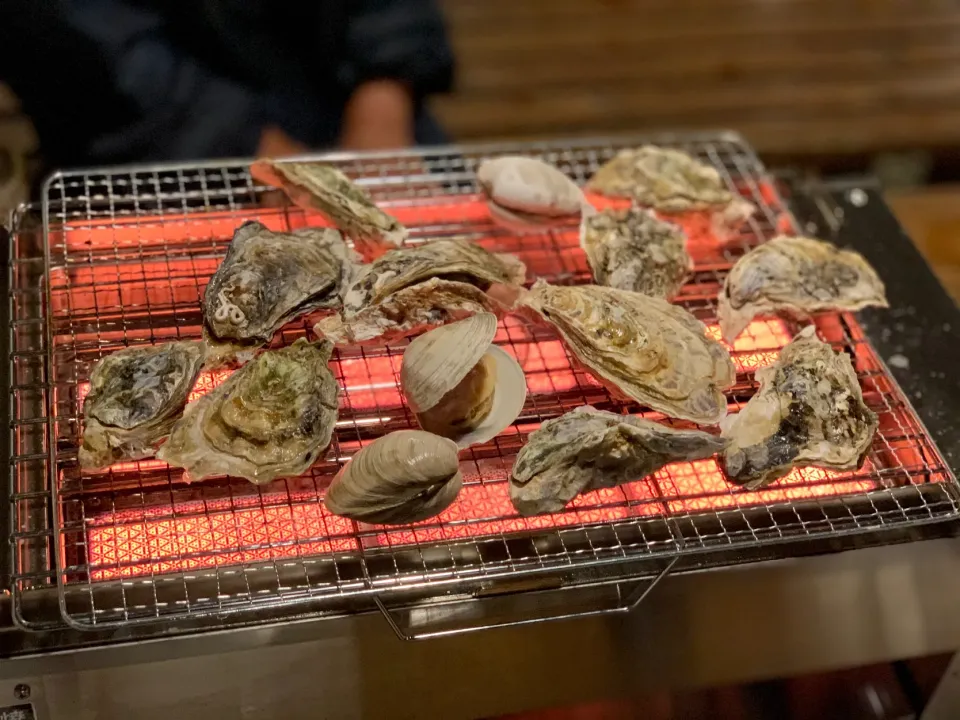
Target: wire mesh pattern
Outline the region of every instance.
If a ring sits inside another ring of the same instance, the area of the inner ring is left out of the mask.
[[[584,404],[683,426],[634,403],[617,400],[577,366],[553,332],[510,316],[501,322],[495,341],[523,365],[530,395],[515,425],[490,442],[460,454],[465,486],[456,502],[438,517],[407,527],[367,525],[331,515],[321,501],[335,471],[363,446],[392,430],[416,426],[397,384],[404,342],[381,348],[343,348],[330,361],[342,393],[335,437],[325,457],[303,476],[260,486],[225,477],[187,485],[179,472],[156,460],[120,463],[103,472],[81,473],[76,462],[83,403],[93,362],[118,348],[201,336],[200,299],[237,226],[253,218],[278,231],[327,223],[321,216],[292,206],[251,179],[244,162],[57,174],[47,185],[44,199],[46,308],[13,278],[15,459],[20,471],[46,474],[50,495],[18,485],[21,516],[31,498],[52,504],[55,527],[36,536],[47,554],[17,566],[19,588],[53,581],[59,586],[63,617],[72,626],[86,628],[228,613],[256,606],[386,594],[417,586],[426,588],[642,558],[875,529],[956,515],[954,480],[850,315],[817,316],[819,335],[852,356],[868,404],[880,416],[880,429],[864,467],[850,474],[803,468],[761,491],[743,492],[726,481],[715,460],[672,465],[640,481],[579,496],[560,513],[521,519],[509,503],[507,482],[515,454],[540,423]],[[482,159],[509,151],[531,155],[556,165],[582,185],[622,144],[582,141],[564,144],[432,149],[424,152],[326,157],[362,185],[410,230],[414,242],[441,237],[465,237],[493,251],[514,253],[527,264],[528,276],[566,285],[591,281],[575,227],[519,236],[493,226],[476,190],[474,171]],[[676,299],[718,335],[715,296],[731,263],[749,248],[795,225],[753,152],[735,135],[657,138],[716,166],[731,189],[757,205],[758,211],[735,240],[722,245],[710,234],[708,217],[677,217],[687,231],[697,270]],[[734,413],[756,390],[752,371],[773,361],[797,328],[782,319],[756,319],[731,348],[739,376],[728,396]],[[316,317],[288,323],[273,340],[276,347],[304,336]],[[193,395],[210,391],[230,372],[204,371]],[[17,517],[19,554],[32,538],[30,514]],[[34,368],[32,376],[16,374],[25,362]],[[35,330],[19,338],[20,326]]]

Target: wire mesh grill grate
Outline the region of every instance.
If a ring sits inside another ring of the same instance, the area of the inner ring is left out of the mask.
[[[240,222],[255,218],[276,231],[326,223],[320,216],[288,205],[268,189],[254,184],[243,162],[63,173],[49,181],[44,195],[46,308],[20,280],[15,268],[29,260],[14,247],[13,307],[15,466],[18,558],[28,544],[47,552],[30,566],[18,560],[17,588],[57,582],[65,620],[82,628],[231,613],[258,606],[355,597],[619,562],[931,521],[957,515],[953,479],[851,316],[826,314],[815,319],[821,336],[850,354],[881,427],[864,467],[848,474],[806,468],[759,492],[739,492],[725,481],[714,460],[673,465],[642,481],[580,496],[561,513],[521,519],[508,503],[507,480],[514,456],[538,424],[585,403],[617,412],[641,413],[641,407],[615,399],[574,363],[554,334],[511,317],[502,321],[495,341],[519,360],[526,374],[530,397],[518,422],[494,440],[460,455],[465,487],[454,505],[438,517],[409,527],[371,526],[330,515],[320,501],[335,471],[364,445],[387,432],[415,425],[398,389],[398,371],[404,343],[382,348],[343,348],[331,362],[342,392],[340,417],[331,449],[306,475],[260,487],[224,478],[187,485],[178,472],[155,460],[119,464],[102,473],[79,473],[76,460],[82,403],[93,362],[120,347],[200,336],[202,292]],[[364,186],[420,239],[465,237],[491,250],[516,254],[528,265],[529,275],[558,283],[589,283],[589,271],[573,227],[517,237],[492,225],[475,189],[474,170],[483,158],[509,151],[541,157],[582,183],[623,144],[581,141],[563,144],[437,149],[411,153],[327,157]],[[735,135],[657,138],[688,151],[719,169],[728,185],[760,208],[736,240],[721,246],[702,217],[684,218],[697,271],[676,299],[717,333],[715,297],[728,267],[747,248],[795,225],[754,153]],[[729,395],[733,412],[756,391],[752,371],[772,361],[797,328],[784,320],[756,320],[732,348],[739,378]],[[284,326],[273,344],[287,344],[308,332],[310,318]],[[52,501],[57,525],[51,529],[24,510]],[[195,392],[207,392],[227,376],[226,372],[205,372]],[[44,474],[50,495],[16,478]]]

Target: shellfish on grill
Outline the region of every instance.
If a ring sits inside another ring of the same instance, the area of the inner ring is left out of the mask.
[[[528,310],[556,328],[565,344],[578,361],[611,390],[670,416],[705,424],[716,424],[726,414],[727,404],[723,391],[734,384],[735,369],[728,352],[720,343],[707,336],[705,326],[685,310],[664,300],[628,291],[597,286],[554,286],[539,280],[520,301],[520,311]]]
[[[80,467],[85,470],[101,469],[121,460],[137,460],[153,456],[160,441],[166,437],[181,414],[203,365],[204,348],[201,342],[183,341],[153,346],[125,348],[104,357],[94,365],[90,379],[89,390],[83,403],[84,428],[79,455]]]
[[[342,302],[342,296],[354,275],[355,262],[360,259],[346,247],[338,230],[309,227],[288,233],[271,231],[259,222],[249,221],[236,230],[226,255],[207,285],[203,300],[204,335],[208,342],[208,365],[214,365],[233,360],[244,362],[254,355],[257,349],[268,342],[281,326],[299,314],[323,308],[338,308]]]
[[[658,219],[651,211],[637,208],[623,210],[605,210],[584,218],[581,227],[580,245],[585,252],[595,280],[598,284],[668,299],[676,295],[693,270],[693,261],[686,249],[687,237],[678,225]]]
[[[417,522],[439,514],[454,501],[462,486],[462,475],[459,469],[457,445],[453,441],[422,430],[399,430],[379,438],[357,452],[335,477],[324,498],[325,507],[334,514],[369,523],[402,524]]]
[[[373,259],[387,250],[403,245],[408,235],[407,230],[396,219],[377,207],[369,194],[355,184],[343,173],[332,165],[315,162],[281,161],[259,159],[251,165],[251,174],[255,179],[283,190],[294,204],[300,207],[321,212],[352,240],[357,251],[367,259]]]
[[[861,467],[878,427],[878,418],[865,404],[855,370],[848,355],[836,351],[816,337],[814,326],[807,326],[781,351],[776,363],[755,372],[761,387],[737,415],[728,416],[722,424],[722,436],[730,441],[722,457],[725,471],[730,480],[749,489],[762,487],[788,474],[792,468],[810,466],[838,470],[851,470]]]
[[[729,272],[718,298],[718,314],[722,335],[727,342],[732,342],[757,314],[784,312],[803,317],[811,313],[824,310],[855,311],[867,307],[888,307],[884,286],[876,272],[858,252],[838,248],[830,243],[812,238],[779,236],[742,256]]]
[[[518,454],[510,477],[510,499],[519,513],[525,515],[559,511],[578,494],[642,479],[672,462],[705,459],[724,449],[727,441],[701,431],[672,429],[643,418],[597,410],[590,406],[582,406],[557,418],[549,420],[529,436],[527,443]]]
[[[583,212],[592,212],[593,208],[588,203],[579,187],[559,169],[536,159],[522,156],[504,156],[482,162],[477,171],[477,182],[487,201],[493,219],[508,229],[521,231],[539,229],[578,220]]]
[[[416,413],[419,424],[425,430],[453,440],[462,448],[487,442],[513,423],[523,408],[527,391],[523,371],[515,359],[501,348],[492,344],[497,330],[497,317],[489,313],[482,313],[435,329],[414,339],[405,350],[400,374],[401,388],[410,407]]]
[[[255,484],[264,484],[277,478],[297,476],[307,470],[330,443],[338,412],[338,385],[328,365],[333,345],[328,342],[313,344],[302,338],[289,346],[264,352],[235,372],[219,387],[189,404],[157,456],[173,466],[184,468],[186,478],[193,481],[214,475],[242,476]]]
[[[609,197],[626,198],[643,207],[650,208],[663,215],[681,215],[689,213],[708,213],[711,219],[711,228],[715,236],[722,241],[730,238],[756,210],[752,203],[731,192],[716,169],[679,150],[647,145],[639,148],[622,150],[595,173],[585,187],[589,190]]]

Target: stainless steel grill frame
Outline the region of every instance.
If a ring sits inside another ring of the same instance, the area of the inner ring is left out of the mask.
[[[668,470],[643,483],[647,494],[619,490],[599,494],[551,518],[519,522],[502,512],[425,522],[413,529],[386,530],[347,522],[333,527],[319,509],[323,490],[337,468],[362,442],[412,422],[402,403],[383,408],[373,390],[373,406],[353,407],[359,384],[347,385],[340,425],[328,456],[303,478],[257,488],[242,481],[184,485],[175,471],[149,466],[84,478],[75,469],[80,409],[78,385],[87,379],[92,360],[123,345],[198,335],[201,290],[239,221],[255,217],[290,228],[315,221],[298,208],[261,206],[270,193],[250,180],[245,161],[60,173],[45,184],[42,228],[28,228],[26,216],[17,216],[11,252],[11,415],[13,422],[13,588],[15,617],[22,626],[38,630],[50,624],[21,602],[26,591],[56,585],[63,622],[79,630],[240,614],[252,610],[348,612],[417,597],[483,593],[494,586],[536,581],[539,576],[562,576],[565,585],[647,579],[647,590],[682,555],[848,535],[953,519],[958,515],[957,485],[917,418],[851,316],[826,315],[816,318],[821,334],[853,356],[870,406],[881,415],[882,427],[864,470],[838,479],[812,472],[796,484],[757,495],[715,485]],[[476,200],[473,169],[485,157],[511,152],[542,157],[582,183],[619,148],[649,142],[679,146],[718,167],[728,185],[761,208],[739,239],[726,247],[695,246],[696,274],[677,300],[706,322],[714,320],[716,292],[733,259],[786,226],[797,229],[764,168],[741,138],[727,133],[535,144],[439,148],[399,153],[323,156],[363,184],[385,206],[403,217],[415,240],[456,235],[523,257],[537,276],[564,283],[587,282],[590,276],[568,229],[517,238],[491,227],[484,214],[457,214]],[[230,523],[247,513],[269,528],[269,519],[288,512],[296,528],[292,539],[261,535],[245,547],[216,550],[214,566],[199,564],[181,548],[139,567],[92,565],[90,539],[100,517],[126,517],[112,533],[144,524],[148,514],[170,523],[173,535],[209,531],[214,518]],[[468,488],[503,497],[511,459],[536,424],[586,402],[608,409],[638,411],[639,407],[615,400],[573,367],[564,353],[527,364],[528,377],[538,385],[514,430],[462,456]],[[527,360],[555,336],[513,320],[503,327],[498,342]],[[403,344],[385,349],[345,349],[333,361],[339,380],[349,377],[346,367],[366,367],[401,355]],[[764,334],[737,356],[746,365],[778,347]],[[733,405],[745,402],[754,389],[751,372],[744,372],[731,394]],[[322,524],[301,534],[295,515],[306,507]],[[306,331],[306,322],[286,326],[278,342],[288,342]],[[615,607],[624,607],[644,593],[627,593]],[[575,380],[569,387],[550,387],[560,376]],[[93,243],[93,235],[113,237],[106,245]]]

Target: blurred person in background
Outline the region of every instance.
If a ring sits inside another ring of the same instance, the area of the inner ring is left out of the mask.
[[[444,135],[425,109],[426,96],[451,89],[454,61],[435,0],[315,0],[308,2],[253,0],[1,0],[0,5],[0,80],[11,86],[38,131],[41,153],[48,168],[168,160],[294,154],[317,148],[375,149],[444,142]]]

